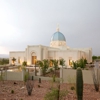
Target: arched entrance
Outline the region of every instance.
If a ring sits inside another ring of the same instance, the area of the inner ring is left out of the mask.
[[[36,53],[34,52],[32,52],[31,57],[31,64],[35,65],[34,64],[36,63],[37,59]]]

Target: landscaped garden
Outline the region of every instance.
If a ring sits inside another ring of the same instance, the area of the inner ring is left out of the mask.
[[[0,100],[45,100],[44,98],[49,91],[51,91],[52,82],[50,81],[42,81],[39,88],[38,84],[39,86],[39,84],[38,80],[34,80],[36,81],[33,81],[33,90],[31,96],[28,95],[26,87],[23,82],[18,81],[14,82],[16,81],[5,81],[4,84],[1,82],[0,83]],[[94,85],[84,84],[83,95],[83,100],[100,100],[100,93],[95,91]],[[72,84],[61,83],[60,87],[62,88],[60,89],[66,90],[68,91],[62,100],[77,100],[76,92],[75,92],[74,88],[70,88],[74,85]],[[47,99],[50,100],[57,100],[55,99]],[[16,84],[13,83],[15,82]]]
[[[65,72],[63,71],[67,68],[63,69],[58,68],[58,60],[52,60],[49,62],[48,60],[38,61],[38,63],[37,63],[42,70],[42,72],[43,74],[37,78],[34,78],[38,76],[36,76],[30,77],[30,73],[26,71],[25,65],[26,67],[27,63],[25,62],[23,62],[23,66],[20,66],[18,67],[19,71],[24,70],[25,72],[23,81],[16,81],[4,80],[2,76],[3,74],[1,73],[0,80],[0,100],[100,100],[99,90],[100,78],[100,71],[99,67],[95,68],[86,68],[87,61],[83,58],[75,62],[72,62],[72,67],[76,72],[74,80],[71,76],[67,83],[65,82],[63,82],[62,78],[65,79],[62,77],[60,76],[60,72]],[[90,84],[84,83],[83,72],[84,69],[89,70],[91,70],[91,74],[93,82],[93,84]],[[61,59],[59,62],[62,68],[65,64],[65,63],[64,59]],[[51,64],[54,67],[49,67],[47,66]],[[37,69],[35,69],[35,74],[37,74]],[[5,70],[1,72],[5,72],[6,72]],[[66,73],[65,73],[66,75],[68,74]],[[65,78],[67,78],[66,76]]]

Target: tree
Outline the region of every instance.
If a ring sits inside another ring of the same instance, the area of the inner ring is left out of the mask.
[[[16,59],[13,57],[12,60],[13,64],[15,64]]]
[[[97,58],[97,56],[92,56],[92,61],[96,60]]]
[[[54,59],[55,60],[50,60],[52,63],[54,67],[55,71],[55,75],[56,75],[56,71],[58,67],[58,60]]]
[[[72,61],[72,62],[73,67],[72,65],[73,69],[77,69],[77,62]]]
[[[82,58],[78,60],[74,62],[75,61],[72,62],[73,66],[72,65],[73,69],[77,69],[79,67],[83,69],[84,69],[87,63],[87,60],[83,58]]]
[[[9,59],[8,59],[2,58],[4,59],[0,59],[0,65],[9,64]]]
[[[27,62],[25,60],[22,64],[22,66],[27,66]]]
[[[100,56],[99,56],[96,58],[100,59]]]
[[[62,84],[63,82],[63,66],[65,66],[65,60],[64,59],[60,59],[60,64],[62,67]]]
[[[84,62],[86,65],[87,63],[87,61],[85,57]]]
[[[49,66],[49,62],[48,59],[45,59],[41,61],[37,61],[37,64],[41,67],[43,75],[45,76],[47,70]]]
[[[77,67],[85,68],[85,63],[83,58],[82,58],[79,60],[78,61],[79,66]]]

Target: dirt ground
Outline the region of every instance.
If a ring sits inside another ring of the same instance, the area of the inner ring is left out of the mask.
[[[45,77],[52,77],[55,73],[56,78],[57,77],[60,77],[60,70],[56,70],[56,72],[54,73],[55,72],[50,72],[45,75]]]
[[[37,80],[36,80],[32,82],[34,82],[34,87],[32,93],[31,97],[30,95],[29,97],[27,93],[26,87],[23,82],[17,81],[15,82],[18,84],[14,84],[15,81],[5,81],[4,84],[0,81],[0,100],[44,100],[44,97],[47,92],[50,91],[51,83],[52,85],[51,81],[42,81],[40,89],[38,86],[39,84]],[[84,87],[84,91],[83,93],[84,97],[83,95],[83,100],[100,100],[100,92],[96,92],[94,88],[94,85],[85,84]],[[63,83],[62,85],[61,83],[61,89],[67,89],[68,91],[68,93],[64,100],[77,100],[75,90],[72,90],[70,89],[72,85]],[[14,92],[12,95],[11,90],[14,90]]]

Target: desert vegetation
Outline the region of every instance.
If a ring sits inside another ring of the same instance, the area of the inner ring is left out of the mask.
[[[0,58],[0,65],[4,65],[9,64],[9,59],[7,58]]]
[[[92,61],[97,60],[97,59],[100,60],[100,56],[97,56],[93,55],[92,57]]]
[[[8,81],[4,80],[2,76],[3,76],[2,72],[1,71],[0,82],[0,99],[5,99],[26,100],[30,100],[34,98],[36,100],[90,100],[96,100],[100,98],[99,92],[100,76],[100,71],[99,67],[95,68],[94,67],[91,71],[92,74],[91,75],[93,78],[93,83],[95,84],[88,84],[84,83],[82,70],[86,67],[87,66],[85,66],[87,62],[85,58],[84,60],[83,58],[79,60],[75,62],[73,62],[73,67],[76,71],[76,73],[75,78],[71,77],[69,77],[68,83],[64,83],[63,81],[64,80],[59,77],[58,72],[60,75],[60,70],[61,70],[63,74],[63,70],[64,70],[63,66],[65,66],[65,61],[64,59],[56,60],[46,60],[46,59],[41,61],[37,61],[37,63],[42,70],[43,74],[43,76],[40,76],[36,79],[33,78],[37,76],[32,76],[30,79],[30,75],[29,71],[26,71],[27,62],[24,62],[18,67],[19,69],[24,71],[24,80],[22,81]],[[58,64],[62,66],[61,67],[62,69],[59,70]],[[49,78],[47,79],[41,79],[47,77]],[[50,70],[49,68],[50,68],[50,66],[52,66]],[[48,68],[49,69],[49,73],[48,70]],[[62,77],[63,79],[63,76]]]
[[[77,69],[79,67],[83,69],[86,67],[87,61],[86,59],[82,58],[76,61],[73,61],[72,63],[72,67],[73,69]]]

